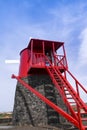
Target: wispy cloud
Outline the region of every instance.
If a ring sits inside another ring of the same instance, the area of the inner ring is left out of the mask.
[[[16,81],[10,79],[12,73],[18,74],[19,65],[17,64],[13,65],[5,64],[4,60],[9,59],[19,59],[19,52],[26,47],[29,41],[29,37],[36,38],[46,39],[51,40],[64,41],[68,59],[69,67],[70,69],[76,76],[81,82],[83,84],[87,87],[87,81],[86,83],[87,75],[86,69],[87,61],[87,56],[86,52],[87,48],[87,37],[86,39],[87,31],[87,17],[86,19],[87,13],[86,9],[87,5],[87,2],[75,2],[70,3],[60,2],[56,1],[56,4],[51,3],[49,7],[49,2],[45,3],[40,0],[39,1],[34,3],[31,1],[26,0],[25,2],[22,0],[22,3],[21,1],[17,3],[17,1],[13,3],[6,3],[2,9],[2,15],[0,15],[1,21],[0,28],[0,37],[1,35],[0,42],[0,82],[1,80],[2,84],[0,87],[1,91],[0,92],[0,103],[2,103],[0,107],[0,111],[12,110],[13,103],[15,92],[16,85]],[[43,8],[37,7],[41,5],[41,6]],[[9,6],[10,4],[11,8]],[[3,98],[3,102],[2,101]]]
[[[82,66],[86,66],[85,65],[87,66],[87,29],[86,27],[81,33],[79,38],[80,38],[81,43],[80,43],[79,56],[80,65]]]
[[[54,26],[52,27],[55,27],[54,30],[56,33],[59,39],[64,40],[65,44],[65,45],[67,56],[70,72],[71,71],[73,75],[74,74],[81,84],[87,89],[87,73],[86,69],[87,63],[87,19],[86,17],[87,13],[86,9],[87,5],[87,1],[86,3],[82,2],[78,2],[74,4],[74,1],[71,6],[71,4],[67,5],[69,6],[65,6],[63,5],[61,9],[61,7],[53,9],[52,8],[50,12],[53,16],[53,20]],[[85,96],[83,96],[83,99],[85,99]]]

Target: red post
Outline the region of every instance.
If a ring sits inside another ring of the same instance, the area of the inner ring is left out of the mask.
[[[43,54],[45,54],[44,51],[44,41],[42,42],[43,48]]]
[[[32,66],[33,54],[33,39],[31,42],[31,64]]]
[[[83,126],[82,125],[81,116],[80,111],[80,107],[78,105],[77,103],[77,108],[78,114],[77,112],[79,121],[80,130],[81,130]],[[78,85],[76,80],[75,84],[76,82],[76,88],[78,96],[80,97]]]
[[[54,41],[52,44],[53,48],[53,52],[54,60],[54,65],[56,65],[55,54],[55,50]]]
[[[63,50],[65,59],[66,67],[68,70],[68,66],[66,58],[66,54],[64,46],[64,44],[61,46],[63,46]]]
[[[27,75],[29,64],[28,59],[29,61],[29,52],[28,48],[25,48],[25,49],[21,51],[20,56],[21,56],[20,59],[20,65],[19,72],[19,76],[24,77],[28,76]]]

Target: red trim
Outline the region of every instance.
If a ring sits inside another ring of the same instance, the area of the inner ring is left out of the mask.
[[[20,56],[21,54],[20,61],[19,74],[22,78],[23,77],[27,76],[28,69],[29,63],[28,65],[29,55],[29,50],[30,49],[26,48],[25,49],[21,51]]]

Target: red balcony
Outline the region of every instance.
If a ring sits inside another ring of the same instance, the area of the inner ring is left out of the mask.
[[[29,43],[28,47],[21,51],[20,56],[21,54],[20,64],[19,75],[22,77],[29,75],[27,74],[32,74],[34,73],[35,75],[35,71],[37,73],[46,73],[45,67],[48,66],[58,67],[59,68],[61,72],[65,70],[66,67],[67,69],[67,62],[65,53],[64,44],[65,43],[60,42],[44,41],[43,40],[31,39],[30,43]],[[63,49],[63,54],[58,54],[56,53],[57,51],[61,46],[62,51]]]

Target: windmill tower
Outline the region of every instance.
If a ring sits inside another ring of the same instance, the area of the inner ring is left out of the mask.
[[[81,113],[80,113],[82,108],[85,114],[87,113],[87,107],[80,97],[78,88],[81,87],[87,94],[87,92],[84,88],[69,71],[68,68],[65,51],[63,42],[50,41],[37,39],[31,39],[28,46],[20,52],[20,61],[19,76],[17,76],[13,75],[12,77],[17,79],[18,80],[16,90],[15,96],[15,100],[13,114],[13,123],[16,125],[20,125],[29,124],[35,126],[43,126],[45,125],[58,126],[62,123],[67,120],[73,124],[73,125],[82,130],[85,130],[86,126],[85,127],[82,123]],[[67,79],[67,72],[75,82],[76,91],[74,89]],[[72,107],[73,103],[76,107],[76,111],[74,111]],[[59,54],[55,53],[58,51],[63,53],[62,54],[58,53]]]

